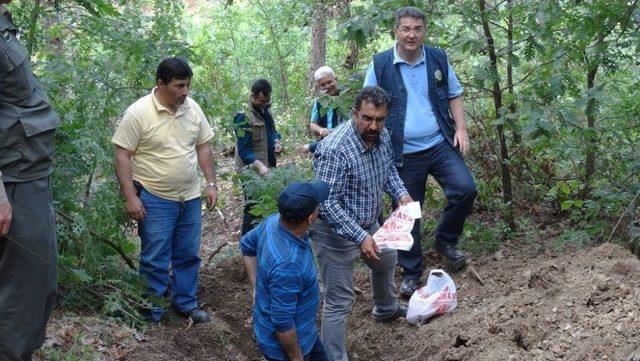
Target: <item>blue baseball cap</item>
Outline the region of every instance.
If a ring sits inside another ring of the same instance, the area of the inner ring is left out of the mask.
[[[318,204],[326,200],[329,195],[329,185],[323,181],[316,180],[309,182],[295,182],[286,187],[278,197],[278,210],[287,220],[297,221],[307,219],[315,210]]]

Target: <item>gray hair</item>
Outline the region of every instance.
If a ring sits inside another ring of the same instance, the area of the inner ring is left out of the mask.
[[[415,7],[408,6],[410,7],[405,7],[401,8],[396,11],[394,28],[398,28],[400,25],[401,19],[409,17],[415,19],[422,20],[422,22],[426,24],[425,15],[423,11]]]
[[[315,81],[316,81],[320,80],[323,76],[328,75],[329,75],[335,78],[335,74],[333,70],[328,66],[324,65],[326,66],[322,66],[315,71],[314,73],[314,77]]]
[[[358,91],[356,97],[354,107],[356,110],[360,110],[363,102],[368,102],[373,104],[376,108],[383,105],[387,105],[390,101],[389,95],[381,87],[375,86],[367,86]]]

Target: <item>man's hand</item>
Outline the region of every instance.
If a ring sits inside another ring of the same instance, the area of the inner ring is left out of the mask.
[[[468,134],[466,129],[459,129],[455,131],[454,140],[454,144],[453,142],[454,147],[458,147],[458,148],[463,155],[466,155],[469,150],[470,146],[470,142]]]
[[[406,194],[407,195],[402,196],[398,202],[399,207],[400,206],[403,206],[408,204],[412,202],[413,202],[413,200],[410,195]]]
[[[361,249],[361,256],[366,260],[372,261],[376,260],[380,260],[377,255],[380,251],[379,247],[378,247],[373,238],[368,234],[363,242],[360,247]]]
[[[146,215],[146,211],[139,197],[133,196],[126,199],[126,208],[129,215],[132,219],[138,221],[142,221],[145,215]]]
[[[12,218],[12,205],[7,201],[0,205],[0,236],[4,237],[8,234],[10,229]]]
[[[277,154],[281,153],[283,148],[280,141],[278,140],[277,139],[274,146],[274,150]]]
[[[331,133],[331,130],[327,128],[323,128],[320,132],[320,136],[323,138],[327,136]]]
[[[310,150],[309,145],[310,144],[303,144],[298,147],[298,152],[301,154],[308,154]]]
[[[260,176],[264,176],[269,173],[269,168],[264,165],[261,161],[257,160],[253,163],[253,165],[257,171]]]
[[[289,360],[294,361],[303,361],[304,359],[301,349],[298,343],[296,328],[290,330],[285,332],[276,332],[276,336]]]
[[[208,209],[212,209],[216,206],[218,194],[218,189],[214,186],[207,186],[205,190],[205,197]]]

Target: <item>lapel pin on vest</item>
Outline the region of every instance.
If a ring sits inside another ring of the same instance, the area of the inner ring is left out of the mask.
[[[438,82],[442,81],[443,77],[443,76],[442,72],[439,69],[434,72],[434,76],[437,82],[438,80]]]

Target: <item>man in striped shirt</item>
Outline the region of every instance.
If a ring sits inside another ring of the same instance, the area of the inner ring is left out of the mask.
[[[321,338],[331,361],[343,361],[348,359],[345,345],[346,323],[354,300],[353,281],[353,268],[358,257],[362,257],[371,270],[371,277],[374,306],[372,313],[376,322],[389,322],[406,315],[406,307],[398,303],[395,295],[394,272],[397,255],[395,250],[380,250],[371,236],[380,227],[376,220],[381,210],[383,192],[390,194],[395,202],[402,205],[412,201],[401,180],[393,163],[393,153],[388,132],[384,126],[389,98],[383,89],[378,87],[365,87],[358,92],[352,112],[352,119],[342,125],[318,145],[314,159],[314,169],[317,178],[328,183],[330,188],[329,198],[320,205],[320,218],[313,226],[311,236],[316,248],[325,293],[321,330]]]
[[[255,294],[253,317],[254,331],[259,348],[267,360],[321,361],[328,360],[322,344],[317,335],[316,324],[316,315],[319,302],[319,290],[316,271],[307,230],[311,223],[316,220],[318,213],[318,204],[327,198],[329,191],[326,182],[316,181],[304,183],[294,183],[286,188],[278,198],[278,213],[272,215],[243,237],[240,245],[244,259],[245,266]]]

